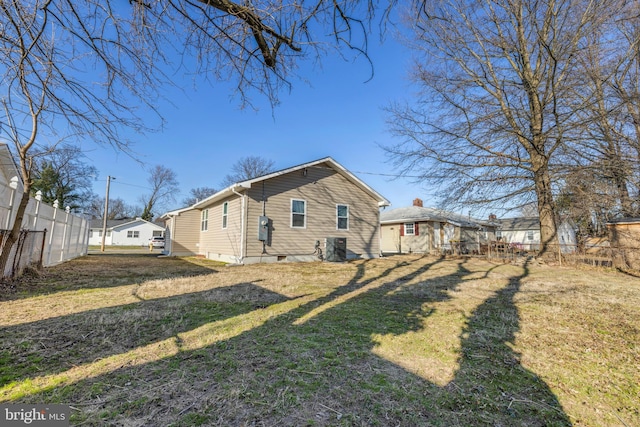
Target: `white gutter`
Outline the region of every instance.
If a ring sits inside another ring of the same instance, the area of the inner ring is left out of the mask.
[[[240,252],[240,256],[237,262],[241,264],[243,263],[244,253],[244,243],[246,231],[245,228],[245,195],[237,192],[235,188],[231,187],[231,191],[238,196],[241,197],[242,202],[241,203],[241,221]]]

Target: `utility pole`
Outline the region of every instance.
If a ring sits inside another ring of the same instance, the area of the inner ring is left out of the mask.
[[[101,242],[101,252],[104,252],[107,226],[107,220],[109,200],[109,195],[110,183],[111,179],[115,179],[115,177],[108,176],[107,181],[106,188],[105,201],[103,217],[102,239]]]

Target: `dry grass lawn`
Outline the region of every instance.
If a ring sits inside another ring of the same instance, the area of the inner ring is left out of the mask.
[[[72,406],[71,425],[182,426],[480,426],[640,426],[640,279],[613,271],[552,267],[530,262],[520,266],[495,264],[476,259],[445,259],[411,256],[337,263],[287,263],[233,267],[194,258],[163,258],[153,254],[106,254],[89,255],[26,279],[0,296],[0,403],[64,403]]]

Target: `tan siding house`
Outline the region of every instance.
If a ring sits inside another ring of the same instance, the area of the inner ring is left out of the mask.
[[[170,253],[175,256],[184,256],[196,254],[198,251],[200,236],[199,228],[200,224],[200,212],[186,208],[166,213],[161,217],[165,222],[165,252]],[[177,229],[179,232],[180,238],[176,241],[173,236]]]
[[[495,239],[496,224],[467,217],[454,213],[432,208],[423,207],[421,199],[416,199],[413,206],[399,208],[383,212],[381,216],[381,240],[382,254],[416,253],[431,253],[436,254],[448,252],[459,253],[479,253],[484,245]]]
[[[192,253],[211,259],[237,263],[319,260],[326,254],[326,238],[346,238],[346,258],[372,258],[380,255],[379,209],[390,204],[387,200],[331,158],[324,159],[308,163],[235,184],[182,211],[182,216],[186,212],[196,212],[201,220],[197,227],[188,224],[189,230],[176,229],[171,235],[171,247],[183,248],[189,245],[182,242],[183,236],[194,236],[194,227],[199,235],[197,250]],[[171,221],[172,212],[163,216],[167,221]],[[206,218],[207,225],[203,227],[201,218]],[[178,255],[171,250],[170,255]]]

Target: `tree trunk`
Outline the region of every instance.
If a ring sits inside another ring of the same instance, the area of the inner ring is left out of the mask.
[[[556,210],[552,192],[551,181],[548,168],[548,161],[543,155],[536,158],[532,156],[532,164],[534,171],[534,184],[537,197],[540,227],[540,246],[538,256],[545,258],[550,258],[555,255],[556,246],[558,237],[557,232]]]
[[[29,200],[29,196],[30,186],[26,185],[16,212],[15,220],[12,229],[7,237],[0,256],[0,275],[3,276],[7,265],[9,261],[9,257],[11,250],[18,240],[24,216]]]
[[[621,207],[621,214],[625,217],[631,217],[636,216],[633,207],[628,188],[626,176],[624,172],[621,167],[616,167],[613,172],[616,188]]]

